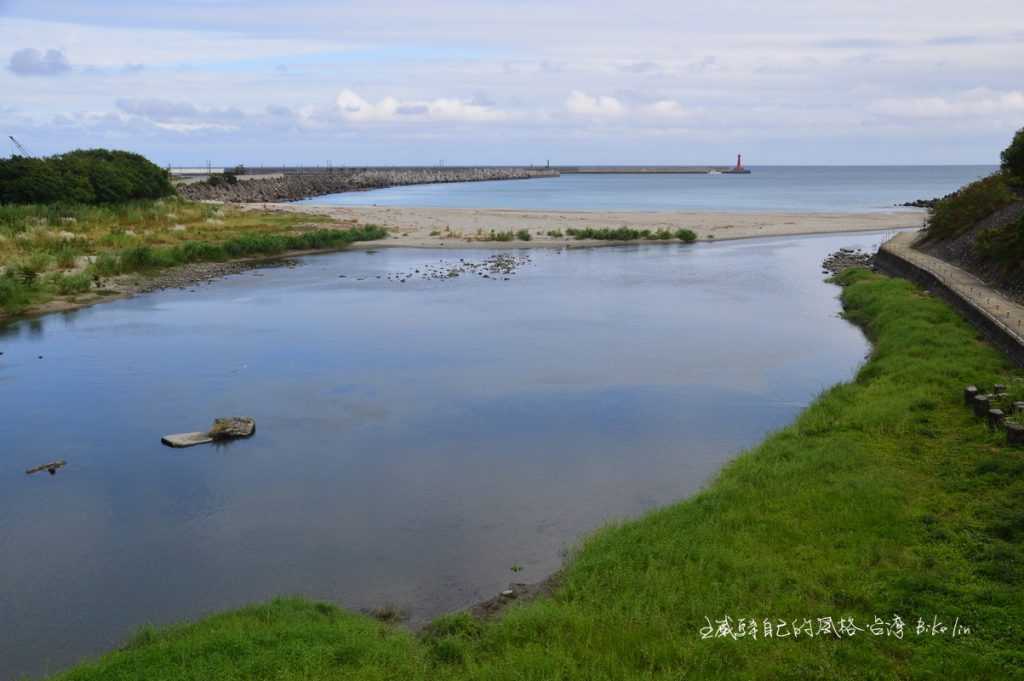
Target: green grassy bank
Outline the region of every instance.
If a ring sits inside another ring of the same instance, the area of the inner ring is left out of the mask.
[[[64,681],[274,679],[517,679],[765,679],[1024,679],[1024,452],[1010,450],[962,405],[963,384],[1007,379],[1011,373],[1003,359],[948,307],[903,281],[856,270],[843,275],[846,313],[870,333],[876,350],[853,382],[827,390],[792,424],[728,465],[713,484],[695,497],[592,535],[571,559],[554,597],[515,607],[498,620],[480,623],[462,614],[443,617],[421,636],[327,605],[285,598],[167,629],[144,629],[123,649],[56,677]],[[759,637],[701,639],[703,625],[726,616],[757,620]],[[764,639],[764,621],[812,619],[814,636]],[[862,631],[841,638],[817,633],[822,617],[851,618]],[[933,621],[970,626],[970,634],[916,634],[917,618]],[[891,625],[895,614],[908,623],[902,639],[869,630],[876,617]]]
[[[0,205],[0,315],[16,314],[59,297],[74,302],[77,296],[103,294],[102,278],[126,274],[147,273],[187,263],[224,261],[255,256],[271,256],[294,250],[338,249],[354,242],[387,238],[387,231],[377,226],[338,222],[326,217],[299,213],[243,210],[234,207],[199,203],[175,198],[165,198],[99,205],[63,204]]]

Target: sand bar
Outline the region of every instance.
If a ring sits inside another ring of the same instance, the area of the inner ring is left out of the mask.
[[[367,206],[338,206],[281,203],[277,204],[247,204],[253,208],[305,212],[328,215],[339,220],[380,225],[392,231],[392,237],[384,241],[373,242],[373,246],[455,248],[546,247],[600,243],[548,236],[546,232],[579,228],[691,229],[702,239],[720,240],[759,237],[864,231],[882,231],[921,226],[926,211],[915,209],[885,212],[841,213],[807,213],[641,212],[538,211],[505,209],[430,208]],[[532,241],[495,242],[479,240],[479,232],[530,230]]]

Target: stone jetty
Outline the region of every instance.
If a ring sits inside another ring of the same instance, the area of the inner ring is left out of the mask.
[[[285,173],[275,177],[246,179],[244,175],[239,176],[237,182],[212,184],[203,181],[179,186],[178,193],[187,199],[247,203],[293,201],[322,195],[406,185],[501,180],[529,179],[558,176],[558,171],[550,169],[491,167],[469,168],[334,169],[317,172]]]

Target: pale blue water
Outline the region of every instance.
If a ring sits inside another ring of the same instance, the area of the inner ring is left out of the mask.
[[[859,330],[839,317],[838,288],[821,281],[820,261],[837,247],[877,245],[880,235],[850,234],[701,244],[531,251],[530,262],[508,280],[464,275],[454,279],[388,278],[461,258],[480,260],[490,252],[387,249],[307,257],[298,266],[243,273],[191,291],[166,291],[0,328],[0,679],[43,674],[117,646],[144,622],[163,624],[282,594],[301,594],[355,608],[394,603],[421,620],[495,594],[510,581],[538,581],[558,567],[565,549],[608,519],[630,517],[693,493],[736,453],[789,422],[822,388],[851,377],[869,347]],[[215,415],[255,416],[256,436],[227,446],[173,450],[160,445],[160,435],[206,428]],[[69,463],[56,475],[24,475],[25,468],[60,457]]]
[[[317,197],[299,203],[342,205],[361,205],[538,210],[648,211],[797,212],[851,212],[892,210],[897,203],[942,196],[997,169],[993,166],[774,166],[753,168],[750,175],[574,175],[526,180],[406,186]]]

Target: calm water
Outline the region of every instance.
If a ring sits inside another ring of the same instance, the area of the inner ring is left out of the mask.
[[[750,175],[577,175],[527,180],[409,186],[317,197],[304,202],[317,204],[556,210],[629,211],[853,212],[892,209],[898,203],[944,195],[971,181],[995,171],[995,166],[914,166],[842,167],[777,166],[753,168]]]
[[[487,251],[383,250],[308,257],[299,265],[245,273],[190,291],[153,294],[7,327],[0,337],[0,442],[0,656],[3,677],[51,672],[117,645],[143,622],[166,623],[281,594],[302,594],[356,608],[392,603],[407,609],[416,621],[490,597],[511,581],[537,581],[558,567],[564,549],[609,519],[633,516],[696,491],[728,458],[789,421],[824,387],[851,376],[869,348],[859,331],[838,317],[837,289],[822,282],[818,263],[836,247],[877,244],[877,234],[757,240],[687,246],[661,245],[531,252],[532,260],[507,282],[479,277],[395,283],[385,276],[463,257],[479,261]],[[253,415],[259,425],[254,438],[227,446],[172,450],[159,444],[161,434],[205,428],[215,415]],[[69,462],[57,476],[23,474],[24,469],[59,457]]]

